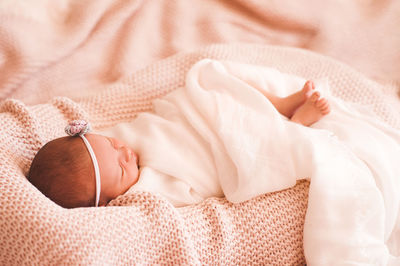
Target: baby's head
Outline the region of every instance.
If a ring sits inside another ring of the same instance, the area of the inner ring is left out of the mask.
[[[66,208],[84,207],[95,206],[96,198],[96,184],[95,165],[97,160],[99,170],[100,194],[98,205],[105,206],[108,202],[127,191],[132,185],[136,183],[139,175],[138,164],[138,158],[131,148],[127,147],[124,143],[115,139],[95,134],[86,134],[85,137],[88,142],[88,146],[84,141],[84,138],[77,136],[72,136],[62,137],[49,142],[41,148],[35,157],[31,165],[28,177],[29,181],[45,195],[59,205]],[[94,159],[89,152],[90,146],[93,150],[94,154]]]

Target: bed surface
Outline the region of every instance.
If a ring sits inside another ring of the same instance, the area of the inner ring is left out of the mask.
[[[349,65],[371,78],[389,86],[393,89],[399,89],[400,51],[400,36],[399,32],[400,16],[400,2],[395,0],[383,1],[295,1],[225,0],[221,1],[209,0],[127,0],[91,0],[87,1],[53,0],[14,1],[8,0],[0,2],[0,67],[0,99],[11,97],[20,99],[29,104],[44,103],[58,94],[74,98],[88,95],[102,90],[123,77],[155,62],[177,53],[192,51],[211,44],[234,43],[243,42],[257,44],[279,45],[302,48],[329,56]]]
[[[363,105],[394,128],[400,129],[400,103],[398,98],[400,59],[400,37],[399,33],[400,1],[381,1],[302,1],[225,1],[197,0],[155,1],[97,0],[89,1],[53,0],[17,1],[6,0],[0,3],[0,122],[0,242],[0,264],[126,264],[132,261],[154,264],[167,261],[173,264],[233,264],[244,261],[255,264],[304,265],[302,230],[306,211],[309,182],[303,181],[288,190],[268,194],[238,205],[232,205],[225,200],[212,198],[198,205],[177,209],[161,198],[145,193],[131,193],[118,198],[107,208],[65,210],[51,202],[29,184],[25,177],[35,153],[46,142],[64,134],[63,129],[68,120],[83,118],[89,119],[97,130],[134,119],[137,113],[151,109],[151,101],[183,85],[186,71],[203,57],[269,66],[309,79],[328,78],[335,96]]]
[[[193,52],[179,54],[151,65],[122,80],[103,92],[73,101],[64,97],[59,97],[46,104],[35,105],[30,107],[17,100],[7,100],[2,103],[0,116],[3,125],[0,129],[0,196],[1,200],[0,235],[3,244],[0,248],[0,260],[6,265],[15,261],[19,264],[54,262],[66,264],[95,263],[122,264],[132,260],[151,264],[168,261],[180,264],[224,264],[228,261],[247,261],[255,263],[273,263],[295,265],[303,264],[302,232],[307,202],[308,182],[304,181],[285,191],[262,196],[239,205],[233,205],[224,200],[210,199],[198,205],[177,209],[161,198],[145,193],[131,193],[118,198],[109,206],[127,206],[131,207],[82,208],[70,210],[62,209],[46,198],[29,183],[24,176],[36,151],[49,140],[64,135],[63,129],[68,120],[82,118],[90,120],[96,129],[106,128],[118,123],[134,119],[136,113],[151,109],[151,101],[182,85],[187,70],[201,58],[229,59],[235,61],[276,67],[281,71],[311,78],[328,77],[332,87],[332,93],[340,98],[369,106],[380,118],[396,128],[400,128],[399,103],[394,104],[394,96],[390,93],[382,93],[384,87],[349,67],[332,59],[299,49],[242,44],[238,45],[215,45]]]

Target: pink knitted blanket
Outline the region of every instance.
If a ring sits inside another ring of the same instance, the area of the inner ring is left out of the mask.
[[[98,91],[139,69],[179,52],[185,52],[215,43],[237,43],[241,42],[298,47],[330,56],[353,67],[371,78],[399,87],[400,51],[400,0],[375,1],[299,0],[295,1],[289,0],[146,0],[1,0],[0,8],[0,100],[11,96],[30,104],[43,103],[58,95],[73,97],[85,95]]]
[[[301,265],[305,263],[302,245],[302,231],[307,204],[308,182],[300,182],[291,189],[262,196],[240,204],[232,204],[223,199],[211,198],[197,205],[177,209],[163,199],[147,193],[131,193],[117,198],[106,208],[81,208],[69,210],[61,208],[46,198],[27,181],[25,176],[36,151],[50,139],[64,135],[63,129],[68,120],[79,118],[89,119],[97,129],[109,127],[117,123],[134,119],[136,113],[151,109],[151,101],[182,85],[187,70],[198,60],[206,57],[275,67],[282,71],[312,79],[327,77],[332,87],[333,94],[346,100],[366,105],[382,119],[395,128],[400,129],[400,104],[395,93],[390,89],[372,81],[349,67],[331,59],[295,48],[268,47],[259,45],[215,45],[190,53],[182,53],[158,62],[138,71],[98,94],[81,98],[74,102],[67,98],[56,98],[46,104],[27,106],[19,101],[10,99],[1,103],[0,110],[0,195],[0,265],[43,264],[161,264],[254,264]]]

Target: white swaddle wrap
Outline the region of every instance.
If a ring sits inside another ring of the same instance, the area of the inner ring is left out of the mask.
[[[332,107],[332,112],[310,128],[291,122],[281,115],[260,91],[267,90],[282,97],[302,89],[305,79],[281,73],[273,69],[229,62],[221,62],[207,59],[199,62],[188,72],[185,86],[154,102],[154,113],[142,113],[131,123],[122,124],[100,133],[119,138],[132,146],[138,152],[142,168],[139,181],[131,190],[146,190],[166,196],[176,207],[194,203],[213,196],[224,196],[233,203],[242,202],[262,194],[288,188],[294,185],[298,179],[310,178],[309,200],[304,229],[304,249],[308,265],[385,265],[398,263],[400,254],[399,238],[400,174],[400,134],[373,118],[353,110],[337,98],[328,96]]]

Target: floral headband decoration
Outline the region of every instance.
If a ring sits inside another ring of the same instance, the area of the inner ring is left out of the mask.
[[[91,126],[90,125],[87,121],[83,120],[74,120],[67,125],[65,129],[66,134],[70,136],[77,136],[81,137],[89,153],[94,166],[96,182],[96,195],[95,206],[98,207],[100,197],[101,187],[101,183],[99,167],[95,154],[89,142],[85,136],[83,136],[91,130]]]

